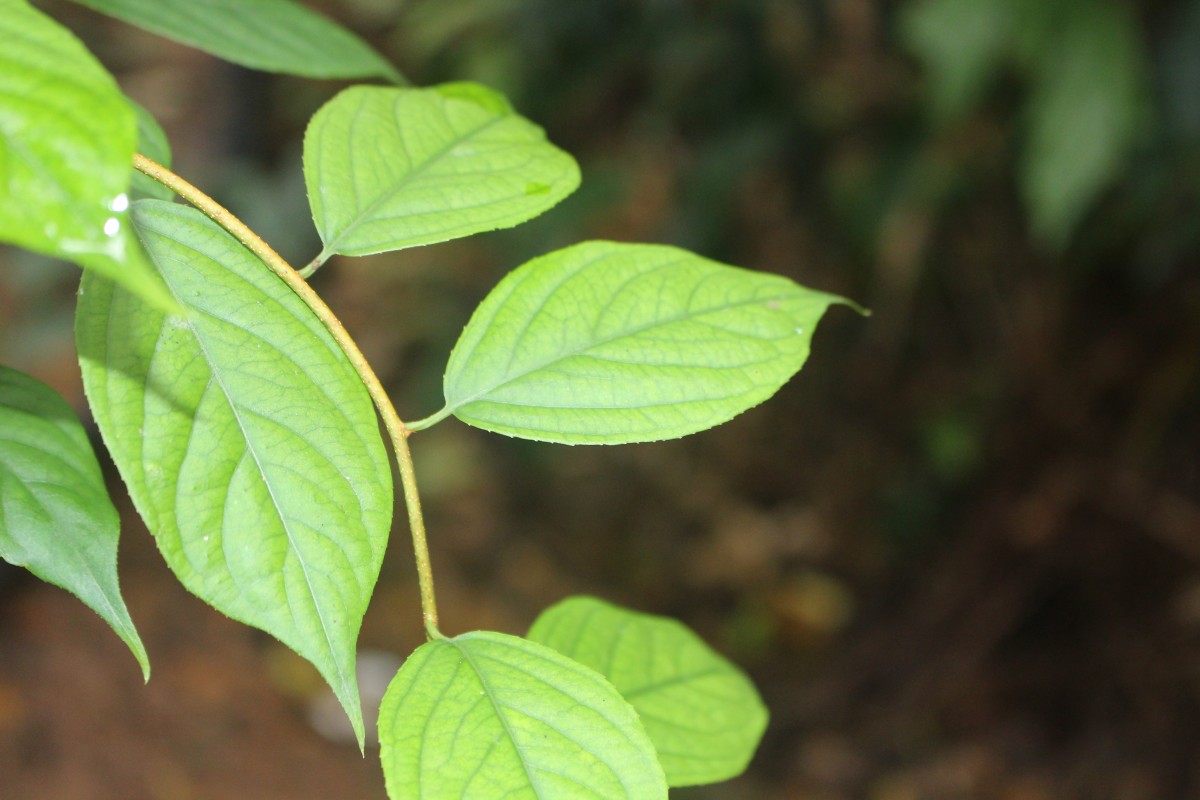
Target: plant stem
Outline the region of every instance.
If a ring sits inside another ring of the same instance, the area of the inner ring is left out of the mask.
[[[440,638],[431,564],[412,457],[407,439],[412,432],[399,417],[379,380],[359,348],[334,313],[293,267],[239,219],[203,192],[173,172],[139,153],[133,156],[133,167],[175,192],[209,217],[250,250],[306,304],[328,331],[359,375],[383,421],[396,455],[409,521],[417,570],[424,625],[429,638]]]

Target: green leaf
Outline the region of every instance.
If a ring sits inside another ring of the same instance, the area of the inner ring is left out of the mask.
[[[21,0],[0,0],[0,165],[0,241],[70,261],[102,273],[167,308],[170,301],[130,233],[127,215],[130,168],[136,135],[134,113],[109,74],[71,33]]]
[[[969,110],[1001,65],[1009,41],[1012,19],[1011,0],[921,0],[905,7],[901,17],[901,32],[909,48],[925,62],[928,73],[930,101],[934,118],[940,122],[953,120]]]
[[[355,78],[376,76],[399,82],[404,80],[393,66],[356,35],[324,16],[292,0],[75,0],[81,4],[149,31],[199,49],[226,60],[253,69],[317,78]]]
[[[490,632],[476,632],[424,644],[408,658],[388,689],[380,708],[379,729],[382,761],[388,794],[393,798],[422,797],[459,800],[593,798],[608,800],[651,800],[668,797],[663,774],[635,711],[600,674],[546,647],[516,637]]]
[[[166,316],[100,278],[85,276],[77,308],[76,337],[87,395],[104,439],[138,508],[171,569],[188,589],[225,614],[271,633],[315,665],[338,695],[362,741],[363,727],[355,676],[355,642],[381,563],[392,511],[391,473],[368,395],[350,364],[309,309],[272,273],[227,233],[194,208],[146,199],[134,205],[134,222],[151,258],[188,316]]]
[[[541,128],[516,114],[502,95],[477,84],[457,83],[426,89],[350,87],[320,109],[308,125],[304,146],[304,172],[314,220],[324,244],[321,262],[333,254],[362,255],[439,242],[479,232],[514,226],[548,210],[579,186],[579,169],[570,155],[549,144]]]
[[[136,114],[137,132],[137,151],[166,168],[171,167],[172,155],[170,145],[165,133],[157,121],[147,110],[137,103],[129,101]],[[155,198],[165,200],[172,200],[175,192],[133,168],[132,172],[131,193],[134,199]]]
[[[51,388],[29,376],[0,365],[0,557],[14,565],[23,566],[42,579],[68,590],[100,615],[130,648],[148,680],[150,667],[147,655],[120,593],[117,572],[119,517],[108,495],[98,463],[84,431],[70,406]]]
[[[1146,59],[1133,16],[1127,9],[1110,2],[1076,4],[1065,25],[1060,26],[1039,63],[1028,110],[1030,131],[1020,167],[1021,186],[1036,235],[1051,246],[1062,247],[1099,194],[1118,176],[1134,144],[1143,116],[1143,98],[1146,93]]]
[[[637,711],[656,750],[670,786],[688,786],[725,780],[742,773],[755,751],[767,724],[768,713],[753,685],[739,669],[707,646],[694,632],[676,620],[633,612],[587,596],[567,599],[540,614],[527,637],[602,673]]]
[[[716,426],[772,396],[806,361],[814,328],[829,305],[849,301],[799,286],[786,278],[729,267],[673,247],[590,241],[532,260],[508,275],[478,307],[453,350],[444,379],[445,409],[422,423],[429,424],[451,413],[471,425],[522,438],[565,443],[613,444],[674,438]]]

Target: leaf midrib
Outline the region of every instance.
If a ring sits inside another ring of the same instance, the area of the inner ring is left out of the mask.
[[[474,672],[478,680],[502,725],[506,735],[518,757],[527,780],[537,795],[541,796],[539,784],[535,779],[524,753],[504,711],[505,707],[500,703],[483,671],[472,656],[468,647],[450,638],[447,643],[458,651]]]
[[[311,601],[319,619],[323,636],[343,690],[348,690],[351,685],[333,643],[321,604],[318,600],[306,561],[302,555],[282,507],[243,421],[239,407],[235,402],[204,339],[190,318],[185,317],[182,324],[190,331],[202,353],[211,375],[224,396],[244,441],[271,500],[272,505],[288,539],[288,543],[301,568]],[[148,257],[155,261],[157,271],[174,300],[182,307],[189,308],[180,297],[167,271],[159,266],[157,257],[149,247],[145,247]],[[173,242],[177,241],[165,233],[153,231]],[[135,225],[139,238],[143,238],[141,228]],[[205,254],[199,254],[206,259],[216,261]],[[168,318],[164,316],[164,325]],[[196,309],[202,313],[204,309]]]

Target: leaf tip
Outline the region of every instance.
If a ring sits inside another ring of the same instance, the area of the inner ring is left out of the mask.
[[[135,628],[130,621],[127,626],[118,627],[110,622],[110,624],[127,646],[137,662],[141,670],[144,685],[148,684],[151,676],[151,668],[148,654]]]
[[[846,299],[843,303],[861,315],[866,318],[873,316],[873,312],[872,309],[865,307],[851,300]]]

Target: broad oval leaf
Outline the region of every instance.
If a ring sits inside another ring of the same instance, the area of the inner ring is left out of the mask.
[[[70,406],[49,387],[30,376],[0,365],[0,559],[25,567],[42,579],[68,590],[101,616],[133,652],[148,680],[149,659],[120,594],[117,571],[119,516],[110,499],[98,463],[84,431]]]
[[[356,35],[324,16],[293,0],[75,0],[81,4],[149,31],[204,51],[223,59],[253,69],[318,78],[355,78],[376,76],[399,82],[404,80],[393,66]]]
[[[772,396],[806,361],[814,328],[828,306],[848,300],[799,286],[787,278],[730,267],[669,246],[587,242],[530,261],[507,276],[477,308],[453,350],[444,379],[446,406],[429,423],[451,413],[471,425],[522,438],[573,444],[614,444],[674,438],[713,427]]]
[[[580,176],[574,159],[548,142],[541,128],[516,114],[503,96],[478,84],[456,83],[425,89],[358,87],[347,88],[319,110],[307,128],[304,145],[304,172],[314,221],[324,244],[319,262],[333,254],[362,255],[439,242],[479,232],[514,226],[549,209],[577,188]]]
[[[140,104],[130,101],[136,116],[137,132],[137,151],[164,167],[171,168],[172,152],[166,135],[156,119]],[[172,200],[175,194],[172,190],[137,170],[133,169],[130,195],[135,199],[154,198],[165,200]]]
[[[110,75],[70,32],[22,0],[0,0],[0,155],[0,240],[97,270],[159,304],[169,308],[169,300],[129,230],[127,215],[130,168],[136,137],[134,112]]]
[[[492,632],[475,632],[425,643],[410,656],[389,687],[380,708],[379,729],[382,765],[390,798],[426,797],[458,800],[603,798],[607,800],[650,800],[667,797],[667,787],[653,748],[631,706],[598,673],[544,646],[520,638]]]
[[[768,713],[752,683],[739,669],[710,648],[694,632],[676,620],[630,611],[590,597],[576,597],[565,600],[542,613],[529,631],[528,637],[602,673],[637,711],[653,744],[671,786],[695,785],[725,780],[742,773],[754,753],[767,724]]]
[[[172,571],[188,589],[225,614],[271,633],[318,667],[346,709],[361,741],[364,734],[355,676],[355,642],[381,563],[392,511],[391,473],[368,395],[350,364],[310,310],[250,252],[197,210],[156,200],[136,202],[133,219],[149,254],[187,317],[166,316],[102,279],[85,277],[77,306],[76,337],[87,396],[105,440],[137,506]]]

